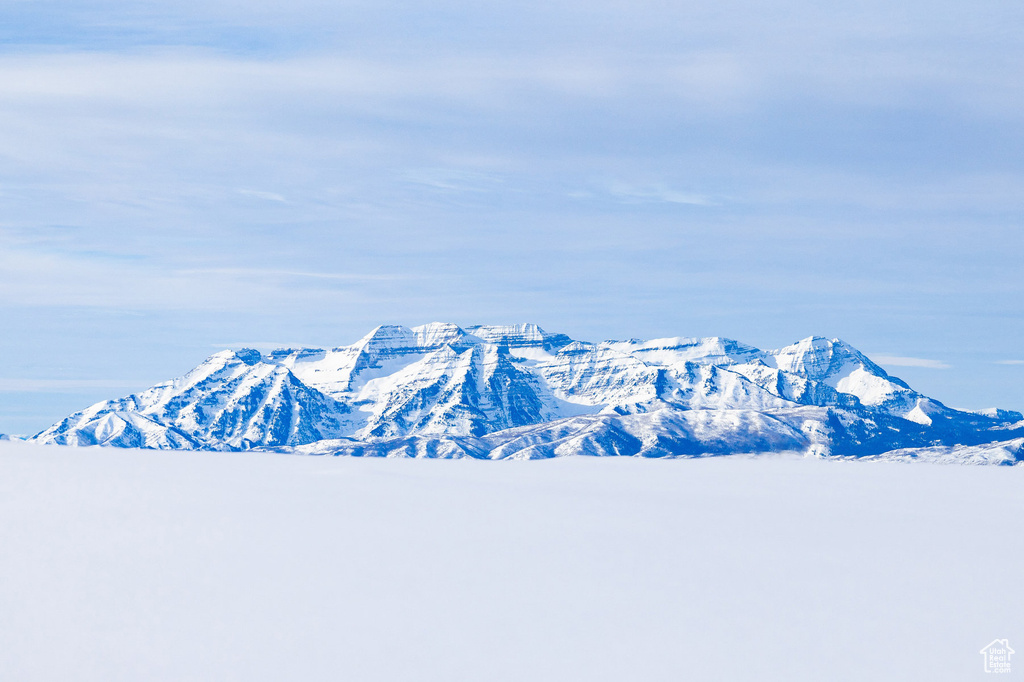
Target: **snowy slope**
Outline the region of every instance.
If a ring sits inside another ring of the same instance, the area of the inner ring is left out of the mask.
[[[104,444],[124,447],[240,449],[260,445],[272,446],[303,443],[341,435],[346,429],[349,407],[300,382],[284,365],[265,362],[257,351],[224,351],[216,354],[184,376],[154,387],[140,394],[100,403],[67,418],[36,437],[36,441],[72,445]]]
[[[526,458],[581,454],[669,456],[788,450],[820,455],[879,455],[892,449],[984,444],[1024,437],[1020,414],[1000,411],[984,414],[960,412],[920,394],[841,340],[812,337],[781,349],[765,351],[729,339],[684,337],[587,343],[529,325],[459,327],[445,322],[414,327],[380,326],[352,345],[328,349],[283,349],[263,355],[253,350],[223,351],[184,376],[136,395],[97,404],[65,419],[35,437],[41,443],[192,449],[305,448],[301,451]]]

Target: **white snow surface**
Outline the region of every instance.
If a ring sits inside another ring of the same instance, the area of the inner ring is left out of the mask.
[[[1011,440],[968,446],[961,445],[895,449],[882,454],[860,458],[869,460],[874,459],[894,461],[925,461],[946,464],[997,464],[1006,465],[1019,463],[1024,457],[1024,437]]]
[[[2,441],[0,459],[0,679],[27,682],[245,681],[488,682],[833,680],[954,681],[986,679],[979,650],[997,637],[1018,649],[1024,641],[1024,543],[1024,467],[960,467],[768,457],[725,457],[691,460],[573,457],[537,462],[498,462],[299,457],[260,453],[77,448]]]

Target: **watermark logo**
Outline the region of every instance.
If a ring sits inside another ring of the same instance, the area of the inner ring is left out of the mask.
[[[984,669],[986,673],[1011,673],[1011,657],[1015,652],[1009,645],[1007,639],[996,639],[984,648],[980,652],[984,658]]]

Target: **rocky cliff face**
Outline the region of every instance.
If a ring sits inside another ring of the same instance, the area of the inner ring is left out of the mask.
[[[530,325],[460,327],[442,322],[417,327],[381,326],[353,345],[329,349],[283,349],[263,355],[254,350],[224,351],[213,356],[186,375],[136,395],[97,404],[67,418],[34,437],[35,441],[76,445],[202,449],[299,448],[303,451],[391,455],[513,457],[577,454],[679,456],[786,450],[824,455],[877,456],[896,449],[969,446],[1024,437],[1022,415],[1005,411],[979,414],[956,411],[918,393],[841,340],[812,337],[781,349],[766,351],[722,338],[638,340],[586,343]],[[1019,452],[1009,446],[997,452]]]

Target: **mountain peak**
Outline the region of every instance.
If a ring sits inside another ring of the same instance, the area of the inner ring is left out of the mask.
[[[531,323],[509,325],[481,325],[468,327],[465,331],[487,342],[511,348],[541,348],[548,351],[556,351],[574,341],[569,337],[563,334],[551,333],[547,332],[538,325]]]
[[[372,346],[398,346],[411,345],[414,341],[415,336],[413,332],[410,328],[400,325],[379,325],[354,344],[356,346],[364,348],[368,348]]]
[[[235,351],[235,356],[245,364],[251,366],[261,362],[263,358],[261,353],[254,349],[244,348]]]
[[[424,347],[434,347],[446,344],[458,344],[464,340],[468,333],[454,323],[438,322],[433,322],[411,328],[417,345]]]
[[[774,357],[779,369],[803,375],[814,380],[822,380],[837,369],[837,364],[850,360],[862,361],[866,359],[858,350],[838,339],[819,336],[811,336],[787,346],[768,353]]]

